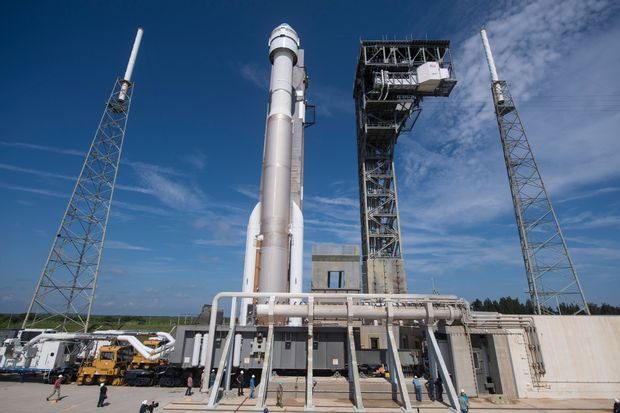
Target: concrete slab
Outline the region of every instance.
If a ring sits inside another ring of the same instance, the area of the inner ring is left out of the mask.
[[[156,400],[161,404],[156,412],[187,412],[206,411],[207,395],[196,392],[192,397],[184,397],[185,388],[164,388],[156,387],[144,388],[122,387],[108,387],[108,404],[103,408],[97,408],[98,388],[94,386],[63,385],[61,392],[63,399],[59,402],[48,402],[44,400],[52,391],[52,386],[47,384],[7,382],[0,381],[0,410],[4,413],[61,412],[137,412],[142,400]],[[470,412],[546,412],[553,413],[562,412],[587,413],[610,412],[613,404],[612,400],[590,399],[552,400],[544,399],[522,399],[506,404],[494,404],[491,399],[472,399]],[[353,412],[351,402],[345,398],[326,398],[315,393],[314,412]],[[248,398],[249,393],[246,389],[246,396],[229,398],[218,406],[218,411],[257,412],[255,406],[256,400]],[[284,397],[284,408],[275,407],[275,398],[268,397],[269,412],[304,412],[304,398],[292,392]],[[387,399],[376,399],[364,401],[367,413],[392,412],[402,412],[396,403]],[[422,413],[436,413],[449,411],[446,405],[426,400],[422,402],[412,401],[414,411]]]
[[[174,400],[184,400],[185,388],[135,387],[120,387],[108,386],[108,398],[106,408],[96,408],[99,393],[98,386],[78,386],[74,384],[62,385],[61,394],[62,399],[58,402],[45,400],[52,392],[52,385],[37,383],[24,383],[4,381],[0,381],[0,411],[4,413],[61,412],[77,412],[81,413],[98,412],[138,412],[141,402],[146,399],[150,401],[154,400],[160,403],[159,411],[163,411],[163,407]],[[187,399],[200,397],[201,400],[203,395],[199,393]]]

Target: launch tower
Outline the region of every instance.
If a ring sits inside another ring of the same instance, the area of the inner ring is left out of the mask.
[[[53,241],[52,246],[45,264],[23,323],[22,328],[39,326],[44,321],[54,320],[58,322],[57,328],[64,330],[76,330],[87,331],[89,323],[105,238],[108,219],[115,186],[131,101],[133,86],[131,78],[142,36],[144,30],[139,27],[124,77],[116,80],[96,133],[83,165],[71,197]]]
[[[400,40],[396,41],[362,41],[360,49],[353,95],[356,103],[358,163],[362,245],[362,290],[366,293],[407,293],[407,287],[401,242],[394,158],[394,148],[399,134],[411,131],[420,113],[423,96],[449,96],[456,83],[453,73],[448,40]]]
[[[486,31],[482,28],[481,35],[491,76],[491,88],[514,208],[528,283],[529,293],[537,314],[562,314],[562,306],[574,313],[583,313],[590,314],[588,306],[557,218],[548,195],[515,104],[506,82],[499,79],[487,36]]]

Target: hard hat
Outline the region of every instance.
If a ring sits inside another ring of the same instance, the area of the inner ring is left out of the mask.
[[[59,377],[57,378],[61,378],[64,376],[61,374],[57,376]]]
[[[461,389],[461,394],[464,394],[465,393],[464,389]]]
[[[103,387],[104,385],[103,381],[101,384],[100,382],[100,387]]]
[[[251,377],[254,378],[255,376],[253,373]]]
[[[414,379],[417,379],[419,377],[416,375],[414,375]]]
[[[146,405],[148,402],[148,400],[143,400],[142,403],[144,405]]]
[[[215,372],[215,369],[212,369],[211,372]]]

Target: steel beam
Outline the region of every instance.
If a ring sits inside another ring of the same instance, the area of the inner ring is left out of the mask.
[[[269,382],[271,378],[272,370],[272,363],[273,357],[272,352],[274,337],[274,325],[273,306],[275,301],[275,297],[271,297],[269,300],[269,307],[270,309],[268,319],[268,329],[267,340],[265,348],[265,357],[261,375],[261,379],[258,391],[256,407],[261,410],[265,407]]]
[[[348,379],[349,381],[350,397],[354,404],[354,409],[359,412],[365,411],[364,409],[360,385],[357,357],[353,330],[354,312],[353,314],[354,309],[352,297],[347,297],[347,310],[348,308],[347,322],[348,359],[349,371]]]
[[[207,408],[212,408],[216,407],[217,399],[219,394],[219,390],[225,370],[227,370],[227,375],[224,389],[230,386],[231,365],[230,358],[234,341],[235,330],[236,310],[237,297],[232,297],[229,330],[221,356],[215,380],[210,392],[208,401]]]
[[[412,407],[405,380],[398,352],[398,343],[394,336],[394,332],[392,304],[391,302],[386,302],[387,314],[387,321],[386,326],[388,342],[388,355],[390,362],[390,379],[392,383],[393,400],[398,402],[395,389],[397,389],[401,396],[402,404],[403,409],[407,412],[412,412]]]
[[[433,326],[427,326],[427,337],[430,342],[434,356],[435,356],[439,369],[439,374],[441,375],[442,381],[450,402],[451,407],[455,412],[459,408],[458,397],[445,362],[441,353],[441,351],[434,335]]]
[[[307,343],[307,363],[306,370],[307,368],[306,381],[306,399],[305,410],[310,411],[313,409],[313,389],[314,385],[313,372],[313,324],[314,302],[314,297],[308,297],[308,301],[309,313],[307,325],[308,330]]]

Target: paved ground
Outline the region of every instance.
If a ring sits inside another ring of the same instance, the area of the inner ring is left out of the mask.
[[[53,401],[47,402],[46,398],[52,391],[52,386],[47,384],[33,383],[24,383],[0,381],[0,412],[5,413],[73,412],[78,413],[101,412],[137,413],[143,399],[159,401],[160,407],[156,412],[163,412],[162,407],[174,400],[184,400],[185,388],[168,388],[152,387],[148,388],[120,387],[108,386],[108,405],[103,408],[96,408],[99,391],[96,386],[78,386],[74,384],[63,385],[61,389],[62,399],[58,402]]]
[[[77,413],[102,412],[116,412],[129,413],[138,412],[141,401],[145,399],[159,401],[160,407],[155,411],[161,413],[205,411],[207,395],[196,393],[190,397],[184,397],[185,388],[163,388],[157,387],[143,388],[121,387],[108,387],[108,404],[103,408],[97,408],[98,388],[94,386],[63,385],[62,390],[62,400],[48,402],[44,399],[52,392],[52,386],[38,383],[24,383],[0,381],[0,412],[5,413],[73,412]],[[577,413],[592,412],[610,412],[613,403],[608,400],[520,400],[510,404],[499,405],[483,399],[473,399],[470,411],[487,413],[504,412],[573,412]],[[350,401],[345,398],[324,398],[317,394],[314,403],[316,412],[352,412]],[[271,393],[268,399],[269,412],[302,412],[304,404],[303,395],[288,391],[284,399],[285,408],[276,408]],[[254,405],[256,401],[246,398],[249,393],[246,388],[246,396],[223,400],[217,411],[257,411]],[[364,404],[368,413],[400,412],[396,404],[388,400],[366,400]],[[425,401],[421,403],[413,401],[413,407],[421,413],[431,413],[448,412],[447,407],[436,402]]]

